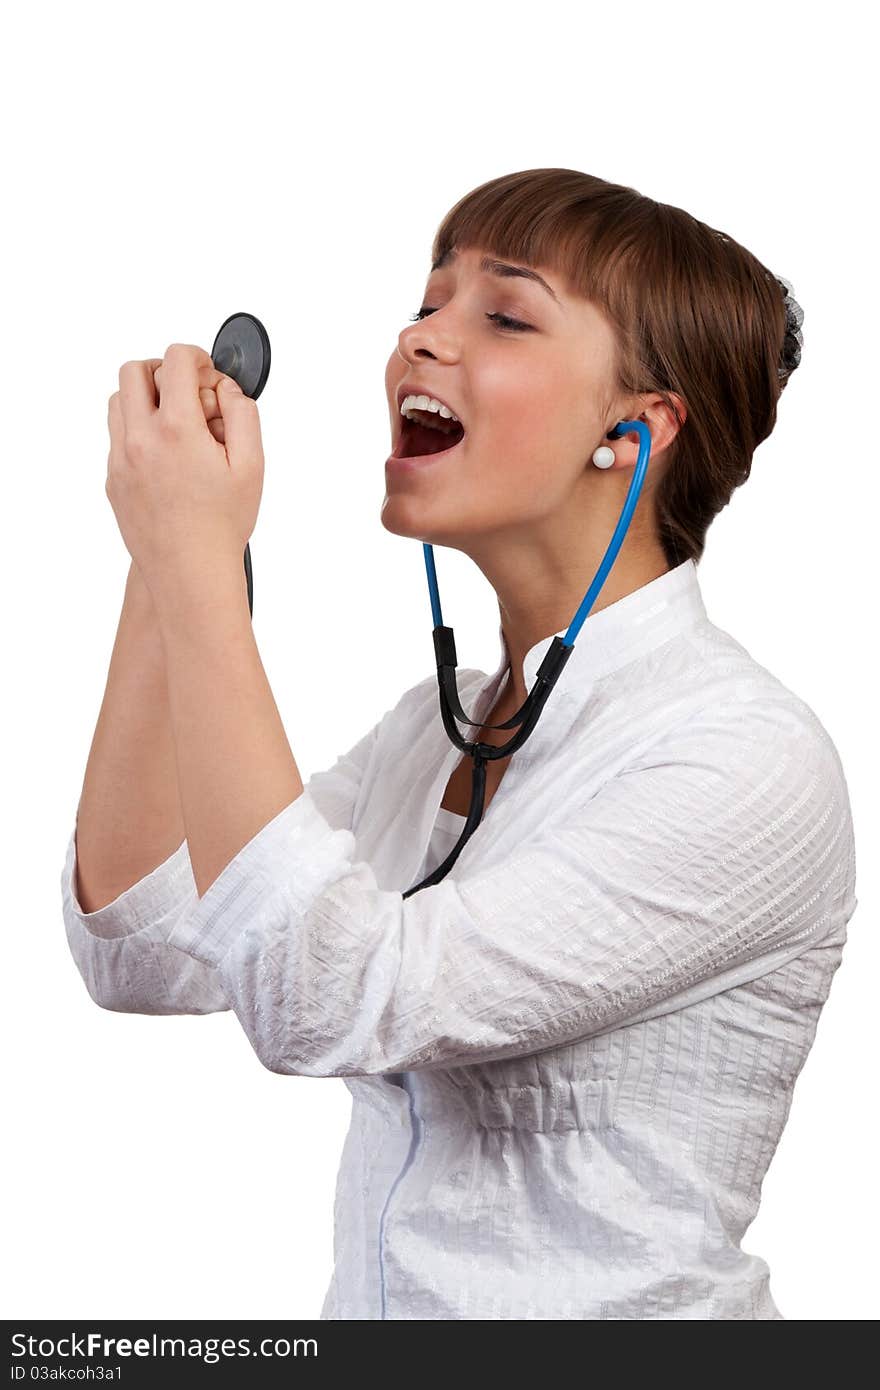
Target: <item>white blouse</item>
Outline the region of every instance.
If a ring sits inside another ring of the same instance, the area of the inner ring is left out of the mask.
[[[446,858],[460,838],[466,821],[466,816],[448,810],[440,806],[437,811],[436,819],[424,859],[415,876],[415,882],[420,882],[437,868]],[[475,729],[469,732],[465,731],[465,737],[475,738],[479,732]],[[514,731],[510,730],[506,736],[508,740]]]
[[[451,772],[462,756],[443,730],[434,669],[361,739],[252,838],[198,899],[185,842],[164,862],[102,909],[85,914],[76,899],[76,827],[71,834],[61,882],[67,941],[92,999],[106,1009],[155,1014],[233,1011],[263,1066],[281,1074],[343,1078],[353,1100],[335,1196],[335,1270],[320,1313],[323,1319],[779,1319],[766,1262],[739,1245],[751,1221],[856,908],[854,838],[847,787],[835,745],[813,711],[707,616],[691,559],[588,617],[530,739],[514,753],[482,820],[443,881],[403,899],[456,843],[464,819],[439,807]],[[503,630],[497,671],[459,670],[462,705],[476,722],[488,717],[508,668]],[[523,664],[527,690],[553,638],[532,647]]]

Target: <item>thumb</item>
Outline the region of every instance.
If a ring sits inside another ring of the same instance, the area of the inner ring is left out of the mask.
[[[223,421],[225,436],[225,446],[231,462],[237,457],[243,459],[261,447],[260,440],[259,418],[255,402],[244,393],[236,381],[230,377],[224,375],[218,383],[217,396]]]

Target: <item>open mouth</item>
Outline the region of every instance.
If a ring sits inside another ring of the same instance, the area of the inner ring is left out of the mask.
[[[420,410],[412,412],[418,419],[401,418],[402,429],[391,456],[395,458],[412,458],[438,454],[449,451],[461,442],[466,432],[460,422]]]

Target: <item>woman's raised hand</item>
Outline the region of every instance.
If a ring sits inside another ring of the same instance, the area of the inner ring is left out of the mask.
[[[110,448],[105,489],[127,548],[150,589],[177,579],[178,586],[188,565],[197,577],[224,557],[240,557],[256,524],[265,467],[257,402],[243,393],[234,379],[216,369],[207,351],[197,345],[170,344],[163,359],[128,360],[119,370],[119,390],[108,399]]]

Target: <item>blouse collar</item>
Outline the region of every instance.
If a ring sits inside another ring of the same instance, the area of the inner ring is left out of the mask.
[[[706,618],[706,610],[698,578],[696,561],[690,558],[600,610],[588,614],[575,640],[572,652],[549,699],[549,703],[558,704],[559,700],[584,695],[595,680],[618,669],[637,657],[661,645],[674,635]],[[558,633],[546,636],[530,648],[523,660],[524,683],[527,691],[532,689],[539,668],[556,635],[564,637],[567,626]],[[482,686],[497,691],[510,659],[502,623],[498,629],[500,656],[495,672]]]
[[[586,618],[573,645],[573,649],[528,739],[515,753],[498,791],[505,796],[512,769],[515,777],[528,768],[545,763],[551,753],[563,743],[590,702],[597,680],[705,619],[706,613],[698,581],[696,562],[690,559]],[[405,805],[419,808],[406,822],[411,839],[411,862],[403,864],[403,876],[411,884],[423,857],[449,776],[463,754],[449,738],[438,713],[431,718],[431,738],[436,740],[436,756],[426,757],[424,745],[414,744],[420,751],[415,768],[407,767],[408,790]],[[466,739],[475,741],[497,698],[510,658],[502,626],[499,622],[499,663],[491,677],[471,667],[468,681],[458,684],[464,707],[473,723],[460,728]],[[524,656],[524,674],[527,691],[532,689],[540,665],[556,634],[563,637],[567,629],[539,640]],[[400,863],[380,861],[381,846],[373,852],[378,873],[388,873],[380,882],[396,883],[400,874]]]

